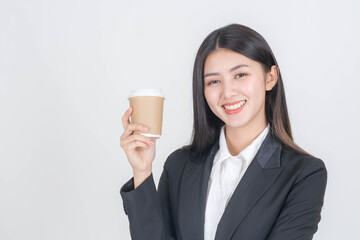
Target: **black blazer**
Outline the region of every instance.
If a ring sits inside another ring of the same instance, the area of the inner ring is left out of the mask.
[[[327,182],[327,170],[322,160],[314,157],[298,153],[282,145],[272,137],[269,131],[256,155],[235,190],[218,225],[215,240],[256,240],[269,239],[276,240],[311,239],[317,230]],[[179,149],[170,154],[165,162],[163,171],[159,181],[157,192],[152,174],[134,190],[133,178],[123,185],[120,191],[123,201],[125,213],[128,215],[132,239],[162,240],[169,239],[200,240],[204,239],[204,224],[206,197],[209,178],[214,156],[219,148],[218,140],[206,156],[196,156],[184,149]]]

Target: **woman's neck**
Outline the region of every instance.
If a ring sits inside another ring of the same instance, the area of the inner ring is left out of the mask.
[[[227,145],[228,148],[231,155],[234,156],[238,155],[241,151],[245,149],[251,142],[259,136],[261,132],[265,129],[267,125],[266,121],[261,122],[263,123],[252,124],[244,126],[240,128],[233,128],[226,125],[224,131],[225,129],[225,137]]]

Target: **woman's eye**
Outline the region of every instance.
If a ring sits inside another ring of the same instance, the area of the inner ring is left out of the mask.
[[[236,75],[236,77],[239,76],[241,77],[247,75],[244,73],[240,73]]]
[[[207,85],[210,85],[216,82],[216,81],[220,81],[218,80],[214,80],[210,81]]]

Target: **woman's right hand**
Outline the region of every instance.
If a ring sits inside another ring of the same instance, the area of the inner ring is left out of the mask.
[[[149,127],[142,124],[134,124],[130,123],[129,119],[133,109],[130,107],[125,113],[122,118],[123,128],[124,126],[124,131],[120,139],[120,145],[124,150],[129,162],[132,167],[134,176],[134,186],[135,188],[142,183],[145,179],[151,175],[152,169],[152,163],[155,157],[155,150],[156,140],[133,132],[136,131],[147,132]],[[146,127],[147,130],[143,128]]]

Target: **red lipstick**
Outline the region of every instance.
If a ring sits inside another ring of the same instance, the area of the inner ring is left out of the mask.
[[[245,101],[244,105],[243,105],[239,108],[238,109],[230,110],[225,109],[225,107],[223,107],[225,112],[228,114],[232,115],[233,114],[239,113],[244,107],[246,103]],[[227,105],[233,105],[238,103],[242,101],[237,101],[239,102],[229,103],[224,104],[224,106]]]
[[[245,100],[241,100],[236,102],[229,103],[225,103],[224,106],[233,105],[241,102],[242,101],[243,101]]]

